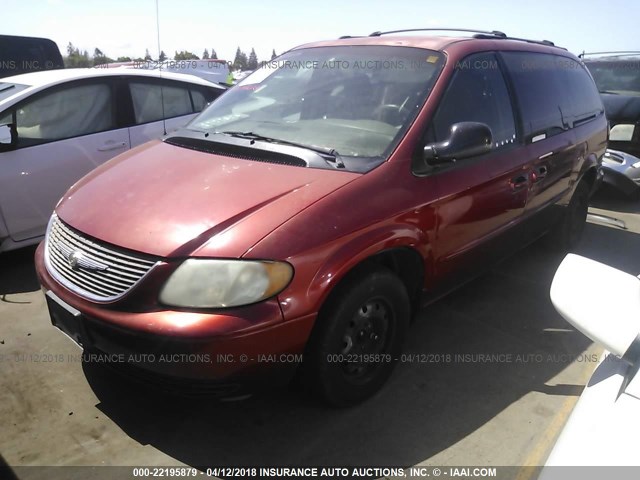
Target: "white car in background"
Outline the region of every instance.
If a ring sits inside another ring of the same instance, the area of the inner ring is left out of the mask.
[[[68,69],[29,73],[0,79],[0,252],[38,243],[44,235],[49,217],[59,199],[76,181],[95,168],[120,153],[182,127],[207,105],[225,91],[223,87],[191,75],[136,69],[117,68],[113,69]]]
[[[550,467],[583,466],[640,466],[637,441],[640,418],[640,302],[640,278],[578,255],[568,254],[558,269],[551,286],[550,295],[555,309],[575,327],[606,350],[564,428],[549,457],[539,479],[550,480],[569,478],[569,475],[589,476],[589,472]],[[592,470],[591,474],[597,473],[598,477],[615,479],[638,478],[638,469],[632,470],[617,469],[612,471],[606,470]]]

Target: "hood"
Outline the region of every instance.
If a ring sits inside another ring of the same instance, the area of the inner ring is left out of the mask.
[[[634,124],[640,121],[640,97],[636,96],[632,96],[609,94],[601,94],[602,100],[604,105],[607,118],[614,123],[632,123]]]
[[[333,191],[360,176],[354,173],[265,163],[211,154],[153,141],[117,157],[88,174],[69,190],[55,210],[60,218],[75,229],[99,240],[128,249],[166,258],[190,255],[240,257],[257,242],[291,217]]]

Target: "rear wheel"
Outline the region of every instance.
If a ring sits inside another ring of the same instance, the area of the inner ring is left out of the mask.
[[[395,274],[385,269],[368,269],[360,274],[347,279],[331,297],[320,313],[305,356],[304,382],[332,406],[346,406],[358,403],[371,396],[381,388],[391,374],[401,350],[410,317],[410,301],[403,283]]]
[[[590,187],[585,181],[581,181],[577,186],[571,199],[561,222],[550,232],[547,240],[549,245],[554,249],[561,251],[568,251],[576,247],[581,239],[585,227],[588,210]]]

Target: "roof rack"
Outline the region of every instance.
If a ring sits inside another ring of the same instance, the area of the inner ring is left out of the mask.
[[[577,56],[579,56],[579,58],[584,58],[585,56],[598,55],[625,56],[630,55],[640,55],[640,51],[613,51],[593,52],[583,52]]]
[[[499,38],[507,38],[506,34],[502,32],[494,30],[495,31],[489,31],[470,29],[442,28],[417,28],[415,29],[404,29],[384,32],[380,31],[373,32],[368,36],[372,37],[390,34],[410,32],[429,31],[452,31],[472,33],[478,33],[488,35]]]
[[[370,34],[369,37],[375,37],[390,34],[411,32],[434,31],[444,31],[459,32],[474,33],[473,38],[484,39],[504,39],[520,41],[549,46],[556,46],[554,43],[548,40],[534,40],[508,36],[503,32],[495,30],[489,31],[470,29],[442,28],[417,28],[415,29],[406,29],[381,32],[383,31],[377,31]]]

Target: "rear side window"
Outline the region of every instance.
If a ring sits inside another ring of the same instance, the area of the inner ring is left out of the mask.
[[[496,58],[493,54],[482,53],[469,56],[456,65],[456,71],[450,84],[439,106],[432,124],[433,136],[435,140],[439,142],[448,139],[452,125],[459,122],[470,121],[485,123],[491,128],[494,148],[502,148],[515,142],[516,134],[513,112],[506,84]]]
[[[131,82],[130,87],[136,123],[141,124],[193,113],[190,94],[188,88],[179,86],[169,85],[161,85],[156,83],[144,82]]]
[[[104,83],[85,85],[71,86],[53,91],[40,96],[19,106],[16,111],[16,123],[18,135],[18,147],[34,145],[104,131],[115,128],[115,120],[112,97],[111,85]]]
[[[568,59],[568,66],[561,71],[561,75],[565,78],[565,86],[568,91],[567,99],[570,101],[569,111],[573,121],[573,126],[576,126],[589,120],[604,112],[604,108],[596,85],[587,71],[583,66],[574,60]]]
[[[583,66],[570,58],[555,55],[525,52],[503,52],[502,54],[513,83],[522,119],[525,142],[530,143],[558,134],[598,115],[603,109],[595,84]]]

